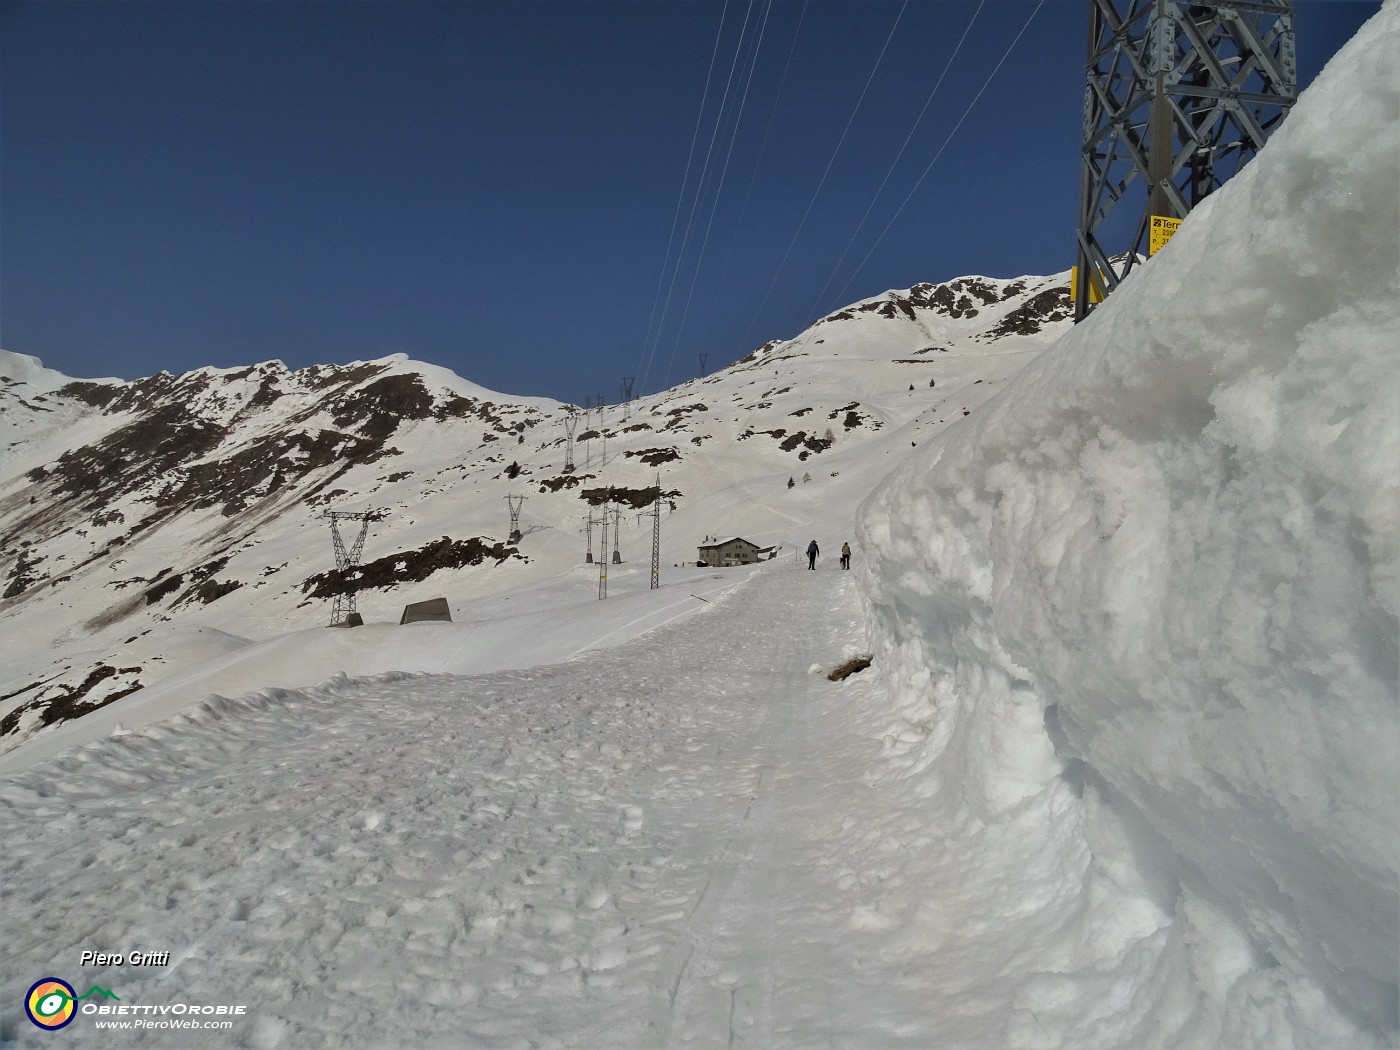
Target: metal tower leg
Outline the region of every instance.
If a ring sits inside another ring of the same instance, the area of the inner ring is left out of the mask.
[[[1083,127],[1082,166],[1076,269],[1072,287],[1076,320],[1081,320],[1139,263],[1164,245],[1188,211],[1245,166],[1282,122],[1298,96],[1292,0],[1091,0]],[[1114,208],[1129,196],[1139,202],[1119,209]]]

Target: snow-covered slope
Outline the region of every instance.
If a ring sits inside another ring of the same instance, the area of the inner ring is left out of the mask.
[[[1032,1040],[1030,1017],[1058,1035],[1044,1046],[1206,1047],[1369,1046],[1326,1006],[1393,1040],[1400,1023],[1400,822],[1400,717],[1396,618],[1400,608],[1400,243],[1400,79],[1400,5],[1390,4],[1330,65],[1254,164],[1186,219],[1173,242],[1090,318],[1024,370],[983,412],[913,455],[862,510],[862,543],[871,553],[865,579],[903,708],[895,724],[897,765],[927,785],[933,819],[991,838],[1030,836],[1075,864],[1056,876],[1068,900],[1040,901],[1030,910],[1069,922],[1082,951],[1099,958],[1021,989],[1009,1028]],[[1126,894],[1141,906],[1118,916],[1094,902]],[[1014,893],[1025,875],[1003,868],[985,876]],[[1126,981],[1133,987],[1106,1019],[1103,1001]]]
[[[858,1047],[862,1050],[1392,1050],[1400,1045],[1397,628],[1400,522],[1395,475],[1400,332],[1400,87],[1394,75],[1400,5],[1392,0],[1320,78],[1267,150],[1086,322],[1037,357],[1045,335],[994,333],[1017,306],[977,300],[981,279],[876,298],[708,378],[613,413],[577,459],[583,484],[560,480],[560,408],[469,392],[395,360],[312,374],[262,367],[288,401],[277,422],[225,373],[156,380],[211,414],[175,429],[199,448],[182,459],[172,435],[137,443],[119,545],[67,482],[113,431],[148,417],[111,385],[6,387],[34,413],[7,450],[46,469],[4,477],[0,521],[37,524],[0,626],[80,673],[113,651],[187,662],[185,672],[0,755],[0,840],[5,842],[0,1043],[112,1046]],[[371,502],[395,509],[365,552],[394,587],[361,593],[370,620],[390,619],[409,597],[448,593],[457,623],[324,631],[302,589],[329,561],[315,509]],[[57,1038],[24,1018],[24,989],[46,973],[116,992],[138,1021],[174,1004],[245,1003],[228,1032],[100,1029],[95,1011]],[[605,604],[574,530],[589,486],[644,491],[660,465],[668,501],[662,589],[646,587],[645,525],[622,523],[625,556]],[[217,506],[168,506],[160,495],[249,444],[256,419],[359,461],[276,456],[279,489],[247,490],[216,476]],[[527,492],[523,541],[498,562],[419,574],[432,538],[501,540],[505,493]],[[674,567],[706,536],[735,533],[786,547],[783,560],[733,571]],[[802,570],[785,555],[816,533],[830,556],[886,462],[898,466],[861,507],[855,573]],[[203,698],[200,689],[349,669],[316,687]],[[95,623],[121,557],[143,604]],[[161,965],[79,962],[81,951],[170,951]],[[863,651],[874,668],[838,683],[817,673]],[[491,421],[445,410],[454,397],[492,402]],[[261,530],[231,537],[261,507]]]
[[[612,494],[623,511],[612,537],[627,565],[650,563],[651,529],[636,513],[651,502],[658,474],[666,502],[662,554],[667,567],[693,561],[706,537],[740,535],[766,546],[805,544],[814,526],[833,550],[850,537],[855,508],[878,478],[915,444],[973,410],[1067,325],[1066,277],[1014,279],[971,278],[884,294],[822,320],[794,340],[772,342],[720,372],[662,393],[577,415],[573,471],[565,470],[567,405],[488,392],[443,369],[400,357],[292,372],[277,362],[123,381],[69,381],[28,358],[0,352],[0,395],[6,399],[0,441],[0,628],[9,643],[0,658],[0,752],[53,722],[65,721],[201,662],[202,652],[185,644],[196,627],[256,641],[327,623],[337,578],[326,510],[384,510],[365,542],[359,606],[366,619],[396,623],[403,604],[442,595],[455,607],[569,574],[585,562],[585,521]],[[520,542],[510,543],[507,495],[524,495]],[[255,683],[293,687],[317,681],[308,673]],[[471,612],[473,620],[506,615],[501,607]]]

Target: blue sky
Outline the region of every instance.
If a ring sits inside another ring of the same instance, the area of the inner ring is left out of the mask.
[[[229,3],[0,3],[0,345],[75,376],[135,376],[280,358],[293,367],[406,353],[505,393],[616,400],[623,375],[645,393],[696,375],[702,351],[713,370],[773,337],[791,337],[822,313],[886,289],[973,273],[1005,277],[1062,270],[1073,261],[1087,0],[986,0],[913,0],[779,2]],[[1300,79],[1304,85],[1380,4],[1360,0],[1297,0]]]

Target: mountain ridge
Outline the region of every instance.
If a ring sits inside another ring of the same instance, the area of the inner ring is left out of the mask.
[[[375,525],[355,590],[396,605],[441,591],[456,599],[487,594],[582,562],[581,539],[565,537],[606,502],[634,511],[650,506],[659,480],[667,506],[667,563],[685,562],[705,536],[724,531],[791,543],[823,499],[853,510],[877,479],[870,466],[968,414],[1069,322],[1067,277],[968,278],[891,290],[821,318],[794,339],[770,341],[722,370],[625,404],[585,410],[546,398],[497,394],[442,368],[398,354],[375,360],[292,369],[279,361],[122,380],[65,378],[32,356],[0,353],[0,625],[24,643],[0,677],[0,752],[37,730],[112,702],[172,673],[159,639],[193,623],[239,637],[313,627],[337,579],[319,514],[330,509],[384,508],[391,518]],[[511,542],[503,501],[507,494],[527,496],[522,541]],[[569,416],[574,417],[574,470],[566,470]],[[820,460],[820,497],[805,493]],[[781,494],[777,502],[753,495],[769,488]]]

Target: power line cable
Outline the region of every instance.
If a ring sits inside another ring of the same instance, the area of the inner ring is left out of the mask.
[[[681,186],[660,273],[639,361],[638,374],[642,376],[644,386],[649,357],[649,350],[658,307],[670,264],[671,251],[685,198],[696,147],[699,137],[727,14],[728,0],[725,0],[712,52],[706,80],[693,132]]]
[[[745,337],[746,343],[752,336],[753,330],[801,234],[853,123],[887,51],[908,4],[908,0],[904,0],[887,38],[827,164],[803,215],[768,287]]]
[[[736,223],[735,233],[731,240],[720,279],[716,286],[713,313],[718,312],[721,292],[728,275],[740,231],[746,218],[753,191],[764,159],[779,105],[782,99],[807,9],[808,0],[804,0],[793,35],[789,50],[768,117],[763,137],[760,144]]]
[[[959,120],[945,138],[934,158],[928,164],[913,188],[897,210],[878,238],[847,283],[837,295],[843,296],[850,284],[873,253],[875,248],[887,233],[907,205],[934,165],[945,150],[997,73],[1009,57],[1046,0],[1039,0],[1021,28],[963,113]],[[738,433],[721,449],[709,454],[710,465],[700,479],[702,483],[714,472],[721,457],[728,453],[738,438],[738,434],[745,430],[756,409],[751,408]],[[806,339],[801,334],[792,342],[796,344],[794,349],[799,351],[806,344]],[[780,382],[790,373],[793,366],[790,362],[776,378]],[[795,353],[789,356],[789,361],[795,360],[799,354]],[[812,332],[811,326],[806,330],[808,339]],[[963,45],[960,39],[959,48]]]
[[[645,384],[665,320],[674,297],[676,282],[679,277],[681,266],[686,254],[697,211],[704,194],[704,188],[722,121],[734,83],[734,76],[752,8],[750,3],[740,35],[715,120],[704,162],[697,183],[681,245],[677,257],[653,343],[644,367],[640,372],[644,390]]]
[[[737,106],[722,169],[711,205],[709,217],[696,261],[684,309],[680,320],[662,386],[668,386],[674,365],[675,356],[680,344],[688,317],[721,197],[752,84],[753,77],[772,5],[772,0],[768,0],[764,10],[763,19],[758,29],[750,59],[741,97]]]
[[[816,297],[809,311],[809,316],[815,315],[818,308],[869,217],[932,103],[985,5],[987,0],[980,1],[927,99],[911,127],[894,159],[856,226],[848,242],[833,268],[826,283]]]
[[[834,298],[841,300],[916,193],[986,90],[1015,48],[1046,1],[1039,1],[1011,43],[943,142],[910,191],[871,246],[846,283]]]

